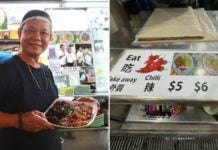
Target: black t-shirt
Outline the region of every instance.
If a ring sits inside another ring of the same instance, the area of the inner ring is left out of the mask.
[[[31,73],[26,64],[17,56],[15,56],[0,65],[0,112],[13,113],[24,112],[34,110],[38,110],[44,112],[58,96],[58,92],[51,72],[49,68],[41,63],[41,68],[37,69],[31,67]],[[0,128],[0,149],[7,150],[21,149],[30,150],[61,150],[60,140],[60,136],[58,130],[43,130],[35,133],[29,132],[14,128]],[[37,86],[34,80],[33,75],[35,77],[41,88],[41,89]],[[45,76],[48,84],[48,89],[45,89]],[[46,74],[44,76],[43,70]],[[32,71],[33,76],[31,74]]]

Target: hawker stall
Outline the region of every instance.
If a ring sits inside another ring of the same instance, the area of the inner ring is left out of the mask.
[[[216,82],[217,72],[216,66],[217,58],[217,15],[216,11],[205,11],[205,9],[199,8],[183,7],[185,8],[156,8],[147,18],[144,24],[133,35],[133,42],[118,47],[117,43],[111,45],[111,67],[110,80],[111,102],[111,149],[150,149],[157,150],[161,149],[165,150],[194,149],[209,149],[213,150],[217,149],[217,113],[218,97],[216,89],[218,83]],[[128,26],[121,26],[128,29]],[[117,16],[111,12],[113,16]],[[117,34],[115,32],[110,34]]]

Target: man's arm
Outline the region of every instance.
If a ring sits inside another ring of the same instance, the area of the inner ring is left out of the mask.
[[[20,128],[23,130],[31,132],[37,132],[41,130],[48,129],[54,129],[53,125],[47,121],[47,120],[44,113],[40,112],[36,110],[35,110],[27,112],[23,113],[22,113],[20,117],[18,113],[12,114],[0,112],[0,128],[12,127],[16,128]]]

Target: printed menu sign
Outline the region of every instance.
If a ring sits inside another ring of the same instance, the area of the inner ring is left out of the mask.
[[[116,63],[116,64],[111,71],[110,76],[110,89],[111,95],[125,95],[138,96],[178,98],[190,98],[194,99],[203,98],[218,98],[218,92],[216,91],[218,84],[217,75],[218,77],[218,52],[212,51],[205,51],[167,50],[125,50],[120,58]]]

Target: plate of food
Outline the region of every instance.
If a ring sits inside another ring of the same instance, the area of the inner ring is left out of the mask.
[[[81,41],[85,42],[89,42],[90,40],[90,34],[86,32],[84,32],[80,34],[80,37]]]
[[[63,34],[63,41],[66,42],[72,42],[74,39],[74,37],[73,33],[69,32],[67,32]]]
[[[45,112],[45,115],[48,121],[52,123],[55,127],[64,128],[70,128],[68,129],[79,128],[88,127],[94,120],[97,114],[97,104],[95,103],[86,102],[78,101],[73,101],[61,99],[56,99],[51,105]]]
[[[180,75],[184,75],[190,73],[192,70],[194,66],[193,58],[191,57],[192,56],[186,53],[178,53],[180,54],[176,54],[174,57],[172,66],[175,72]]]
[[[81,97],[76,98],[76,101],[84,102],[95,103],[97,106],[97,115],[100,114],[101,107],[100,102],[96,99],[92,97],[83,96]]]
[[[58,39],[58,37],[56,33],[52,33],[51,42],[52,43],[56,43]]]
[[[205,69],[209,74],[218,75],[218,55],[216,54],[205,54],[203,57],[203,66]]]

